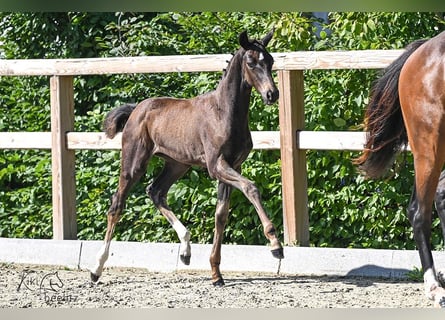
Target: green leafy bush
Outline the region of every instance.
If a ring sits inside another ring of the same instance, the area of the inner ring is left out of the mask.
[[[433,36],[445,28],[443,17],[432,13],[329,13],[330,22],[318,36],[314,32],[313,19],[310,14],[296,13],[183,12],[179,13],[0,13],[0,57],[7,59],[97,57],[156,55],[231,53],[238,48],[237,40],[239,32],[246,29],[252,37],[258,38],[274,27],[276,32],[269,46],[271,52],[317,50],[399,49],[415,39]],[[392,173],[393,177],[380,181],[365,181],[350,161],[359,154],[352,152],[308,151],[308,186],[311,245],[320,246],[378,248],[414,248],[411,229],[405,215],[413,179],[412,159],[409,153]],[[0,150],[0,237],[52,238],[50,152],[38,150]],[[75,131],[100,131],[105,113],[125,102],[136,102],[151,96],[191,97],[213,89],[222,75],[218,73],[138,74],[75,77]],[[305,75],[306,130],[362,130],[361,123],[371,85],[379,70],[306,70]],[[120,155],[119,151],[76,151],[78,235],[79,239],[102,239],[106,228],[106,213],[118,181]],[[0,131],[50,131],[48,77],[0,77]],[[212,241],[216,198],[216,182],[209,179],[206,170],[194,168],[171,188],[168,198],[171,208],[191,231],[193,242],[208,243]],[[175,233],[145,194],[145,188],[162,167],[162,160],[153,159],[145,177],[133,189],[115,233],[115,239],[143,241],[177,241]],[[278,230],[283,230],[280,160],[280,151],[253,151],[242,167],[244,174],[256,183],[261,192],[264,204]],[[252,206],[239,191],[234,190],[231,200],[231,212],[225,232],[225,242],[243,244],[266,244],[259,219]],[[279,130],[277,105],[265,106],[254,92],[250,116],[251,130]],[[433,237],[433,245],[438,248],[442,245],[440,232],[437,227]]]

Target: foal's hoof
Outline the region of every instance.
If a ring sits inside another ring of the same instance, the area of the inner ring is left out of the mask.
[[[90,273],[90,277],[92,282],[96,283],[99,279],[100,276],[97,275],[91,272]]]
[[[214,287],[223,287],[225,284],[224,280],[221,278],[213,282]]]
[[[277,248],[279,249],[275,249],[271,250],[271,252],[274,258],[281,259],[285,258],[284,257],[284,252],[283,248]]]
[[[180,255],[180,258],[183,264],[184,263],[185,265],[189,265],[190,264],[191,256]]]

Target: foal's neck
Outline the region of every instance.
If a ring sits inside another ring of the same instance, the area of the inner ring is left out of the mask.
[[[243,77],[243,56],[246,50],[242,49],[239,49],[232,58],[228,65],[226,70],[218,86],[215,91],[216,96],[217,95],[219,104],[218,109],[224,112],[225,111],[231,114],[236,113],[238,117],[247,117],[248,110],[252,88]]]

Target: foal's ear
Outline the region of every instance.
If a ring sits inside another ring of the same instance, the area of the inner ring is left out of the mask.
[[[261,41],[265,47],[266,47],[272,38],[275,30],[274,27]]]
[[[239,43],[245,50],[249,50],[249,49],[251,46],[251,44],[249,40],[247,35],[247,31],[244,31],[240,33],[239,38]]]

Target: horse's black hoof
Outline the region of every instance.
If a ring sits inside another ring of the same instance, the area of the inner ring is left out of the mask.
[[[445,308],[445,297],[442,297],[439,301],[438,305],[439,305],[440,308]]]
[[[224,280],[221,278],[217,280],[218,281],[213,282],[214,287],[223,287],[225,284]]]
[[[100,276],[97,275],[91,272],[90,275],[91,281],[95,283],[98,281]]]
[[[279,249],[275,249],[271,250],[271,252],[274,258],[281,259],[285,258],[284,257],[284,252],[283,248],[277,248]]]
[[[438,280],[440,285],[443,287],[445,287],[445,277],[444,270],[441,270],[437,272],[437,280]]]
[[[186,265],[190,265],[191,256],[180,255],[180,258],[183,264],[184,263]]]

